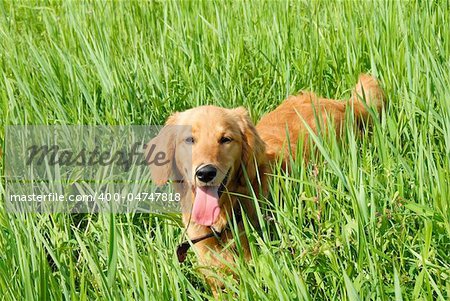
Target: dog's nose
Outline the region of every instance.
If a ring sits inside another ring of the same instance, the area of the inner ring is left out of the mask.
[[[209,182],[215,178],[217,174],[217,168],[212,165],[205,165],[197,170],[196,172],[196,176],[198,179],[199,180],[205,183]]]

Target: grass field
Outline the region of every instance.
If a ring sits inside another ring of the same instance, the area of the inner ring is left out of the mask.
[[[271,2],[249,1],[118,2],[0,1],[0,118],[3,125],[30,124],[79,124],[100,125],[162,124],[170,113],[203,104],[248,108],[254,121],[281,102],[285,97],[302,89],[311,89],[326,97],[347,98],[360,72],[370,72],[379,78],[388,98],[382,119],[360,138],[348,129],[342,143],[319,137],[321,157],[306,164],[299,159],[288,176],[275,171],[271,181],[271,196],[263,201],[262,214],[273,214],[274,221],[266,223],[260,235],[249,230],[254,256],[250,263],[238,258],[236,270],[242,281],[227,279],[224,299],[281,300],[450,300],[450,5],[448,1],[413,1]],[[198,300],[213,298],[196,267],[194,255],[182,266],[176,261],[175,248],[184,238],[178,225],[167,217],[144,214],[125,215],[15,214],[6,212],[2,203],[0,207],[0,300],[116,300]],[[2,128],[0,138],[3,144],[5,132]]]

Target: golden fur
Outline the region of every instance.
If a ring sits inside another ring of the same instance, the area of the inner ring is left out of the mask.
[[[252,200],[236,196],[236,194],[251,195],[245,179],[247,175],[254,192],[266,192],[266,175],[270,162],[280,157],[284,160],[288,155],[286,143],[286,129],[289,135],[291,149],[295,152],[298,138],[307,139],[308,135],[306,124],[317,133],[317,119],[327,132],[329,118],[334,126],[338,139],[346,116],[346,110],[352,110],[358,122],[362,122],[369,117],[367,106],[373,106],[378,112],[383,104],[384,95],[375,78],[362,74],[350,100],[340,101],[320,98],[312,93],[302,93],[297,96],[291,96],[273,111],[263,116],[255,128],[244,108],[228,109],[211,106],[204,106],[173,114],[167,121],[160,134],[151,141],[159,150],[166,153],[172,163],[161,166],[150,165],[153,180],[162,185],[171,179],[182,180],[175,183],[176,190],[182,194],[183,222],[190,240],[211,233],[211,228],[194,222],[191,215],[191,210],[195,197],[196,186],[201,185],[195,175],[197,168],[206,164],[214,165],[218,170],[216,178],[206,185],[218,185],[226,179],[226,191],[219,197],[220,215],[211,227],[222,233],[220,241],[213,236],[194,245],[201,266],[208,267],[202,269],[215,294],[222,284],[219,279],[209,276],[210,268],[217,268],[226,273],[223,262],[233,262],[234,251],[233,236],[227,225],[230,218],[241,206],[253,224],[257,225],[255,210]],[[246,258],[251,258],[247,238],[243,234],[239,238]],[[243,224],[239,223],[239,233],[243,232]],[[231,138],[224,144],[223,137]],[[184,125],[189,127],[179,128],[175,125]],[[191,135],[192,140],[187,139]]]
[[[355,89],[353,90],[351,99],[347,101],[340,101],[321,98],[310,92],[303,92],[296,96],[291,96],[275,109],[262,117],[256,127],[260,136],[266,144],[266,154],[269,161],[277,160],[278,155],[286,161],[289,154],[289,147],[294,155],[296,151],[298,139],[303,138],[304,154],[307,158],[309,154],[308,141],[309,133],[307,126],[315,133],[318,134],[318,126],[324,132],[328,132],[328,126],[332,124],[337,138],[340,138],[346,115],[346,110],[353,110],[357,124],[360,125],[369,118],[369,113],[366,108],[373,107],[379,112],[382,107],[384,98],[384,94],[375,78],[369,75],[362,74]],[[287,141],[287,132],[290,138]],[[289,140],[290,145],[286,145]]]

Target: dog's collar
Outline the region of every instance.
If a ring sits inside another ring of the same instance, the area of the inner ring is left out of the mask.
[[[179,263],[183,263],[187,257],[187,253],[190,247],[195,244],[209,238],[216,237],[220,238],[222,233],[223,232],[218,232],[212,228],[210,228],[212,232],[203,236],[200,237],[192,240],[188,240],[178,245],[176,251]]]
[[[221,237],[224,232],[228,229],[229,229],[229,225],[227,222],[227,224],[223,229],[223,230],[219,232],[214,229],[213,227],[209,227],[211,231],[211,233],[209,233],[200,237],[191,240],[187,240],[182,243],[178,245],[176,251],[179,263],[183,263],[187,257],[187,253],[190,247],[195,244],[207,239],[214,237],[219,241],[221,240]],[[238,210],[234,209],[235,215],[234,213],[236,224],[240,223],[242,220],[242,213],[240,208],[236,209]]]

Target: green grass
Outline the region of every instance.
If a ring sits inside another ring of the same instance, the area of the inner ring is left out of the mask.
[[[109,125],[160,124],[173,112],[208,103],[227,107],[246,106],[255,120],[276,106],[288,95],[303,89],[311,89],[324,96],[336,98],[348,97],[359,73],[368,71],[379,77],[388,99],[383,118],[361,137],[348,129],[342,143],[317,137],[322,156],[307,164],[299,159],[288,176],[275,169],[271,182],[271,195],[261,209],[263,214],[273,214],[274,222],[266,222],[260,235],[248,230],[255,257],[250,263],[237,258],[237,270],[241,280],[226,279],[227,292],[223,299],[308,300],[450,300],[450,19],[449,1],[414,1],[270,2],[248,1],[118,2],[0,1],[0,118],[3,125],[26,124],[105,124]],[[183,240],[181,229],[171,219],[153,215],[127,215],[11,214],[0,206],[0,300],[93,300],[97,299],[192,300],[213,298],[195,266],[195,256],[190,255],[187,263],[179,266],[175,253],[176,245]],[[2,128],[0,141],[5,141]]]

